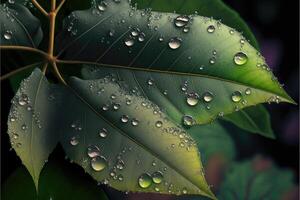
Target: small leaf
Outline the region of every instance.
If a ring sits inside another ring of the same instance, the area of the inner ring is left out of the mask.
[[[236,29],[237,31],[242,32],[246,39],[250,41],[248,42],[257,49],[260,49],[254,35],[253,34],[250,29],[244,21],[239,15],[238,13],[233,10],[228,6],[221,0],[188,0],[190,1],[182,0],[171,0],[173,1],[167,0],[133,0],[131,5],[137,4],[138,9],[145,9],[150,8],[154,11],[165,12],[175,12],[179,14],[191,15],[197,13],[202,16],[212,17],[217,20],[221,20],[225,24],[231,27]]]
[[[225,158],[229,161],[233,160],[235,156],[235,147],[232,139],[226,129],[217,121],[211,124],[195,126],[189,129],[188,132],[194,139],[196,142],[200,152],[201,152],[201,158],[204,165],[205,166],[210,158],[215,155],[220,155]]]
[[[80,165],[97,181],[107,184],[116,189],[123,191],[160,193],[165,194],[180,194],[185,193],[202,195],[214,198],[208,186],[202,173],[202,166],[197,147],[193,139],[179,126],[170,121],[166,115],[162,113],[158,107],[145,98],[129,93],[116,83],[107,78],[89,81],[81,80],[77,78],[72,78],[68,83],[74,93],[66,93],[64,99],[65,103],[60,127],[63,147],[68,157],[76,163]]]
[[[178,123],[182,123],[184,115],[192,116],[195,120],[195,124],[202,124],[210,122],[219,116],[228,114],[246,107],[269,101],[280,101],[293,102],[273,77],[263,59],[255,49],[237,33],[231,35],[230,28],[214,20],[198,16],[191,16],[176,25],[176,20],[181,20],[179,15],[172,14],[140,11],[130,8],[128,2],[124,1],[118,3],[106,2],[104,11],[99,10],[99,6],[104,6],[100,2],[89,10],[73,12],[64,24],[64,29],[57,39],[60,51],[58,58],[68,60],[72,63],[94,63],[104,69],[102,74],[115,74],[117,78],[125,82],[131,90],[138,86],[138,90],[156,104],[165,109],[168,115]],[[180,23],[189,25],[189,32],[185,33]],[[191,104],[187,100],[189,96],[193,96]],[[198,100],[198,105],[193,99]],[[251,94],[246,93],[249,89]],[[64,38],[63,42],[60,37]]]
[[[224,116],[223,120],[229,121],[236,125],[237,126],[246,130],[253,133],[262,135],[269,138],[275,138],[275,136],[271,127],[270,115],[269,114],[267,110],[261,105],[259,105],[255,106],[249,107],[229,115]]]
[[[40,173],[49,155],[57,144],[58,141],[57,128],[58,123],[57,118],[57,111],[59,111],[59,106],[56,101],[55,91],[58,91],[58,86],[50,85],[39,69],[36,69],[29,78],[23,80],[20,87],[12,101],[12,104],[8,119],[8,132],[12,146],[32,176],[36,187],[38,187],[38,182]]]
[[[47,163],[41,174],[39,188],[38,199],[36,193],[34,184],[30,176],[25,168],[18,168],[5,182],[2,187],[1,199],[6,200],[17,200],[15,199],[33,200],[37,199],[42,200],[60,200],[65,199],[80,200],[84,199],[95,200],[108,200],[105,194],[97,184],[84,176],[84,174],[78,174],[78,171],[74,170],[68,165],[65,163],[59,163],[55,161],[51,161]]]
[[[221,187],[220,193],[218,198],[221,200],[234,199],[239,199],[258,200],[265,199],[280,200],[284,194],[294,187],[293,179],[293,175],[290,171],[286,170],[282,170],[273,165],[273,163],[269,160],[258,157],[250,161],[246,161],[239,163],[235,164],[230,172],[226,175],[225,180]]]
[[[0,45],[15,45],[33,47],[35,48],[38,47],[43,37],[43,33],[40,25],[40,21],[30,13],[30,11],[25,7],[19,4],[0,4],[0,14],[1,36]]]

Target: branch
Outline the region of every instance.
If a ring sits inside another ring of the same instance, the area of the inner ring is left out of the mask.
[[[53,69],[54,71],[56,76],[62,84],[67,85],[66,81],[65,81],[60,72],[56,64],[56,62],[54,62],[52,63]]]
[[[48,56],[48,54],[41,50],[34,48],[23,46],[0,46],[0,50],[17,50],[28,51],[37,53],[47,58]]]
[[[43,62],[36,62],[38,63],[31,64],[17,69],[4,75],[0,77],[0,80],[3,81],[11,77],[12,76],[13,76],[21,72],[31,68],[36,65],[38,65],[42,63]]]
[[[48,17],[48,14],[40,4],[35,0],[31,0],[31,1],[40,12],[47,17]]]
[[[64,4],[66,0],[62,0],[56,9],[55,12],[58,13],[61,8]]]

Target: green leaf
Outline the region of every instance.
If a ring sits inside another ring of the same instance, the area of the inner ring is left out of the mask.
[[[145,9],[150,8],[154,11],[165,12],[172,12],[176,11],[176,13],[190,15],[196,12],[202,16],[212,17],[231,27],[236,29],[238,31],[242,32],[246,39],[249,40],[251,45],[258,49],[259,47],[255,37],[248,26],[244,21],[239,15],[239,14],[226,5],[224,4],[222,0],[187,0],[189,1],[183,0],[133,0],[132,2],[133,6],[136,2],[139,9]]]
[[[256,105],[258,106],[252,106],[226,116],[225,115],[223,119],[231,122],[237,126],[246,130],[253,133],[260,134],[266,137],[271,138],[275,138],[275,136],[271,127],[270,116],[267,110],[261,105]]]
[[[68,157],[76,163],[80,165],[96,180],[107,184],[114,188],[122,191],[162,193],[165,194],[181,194],[186,192],[189,194],[198,194],[214,198],[208,186],[202,173],[202,166],[197,147],[193,139],[188,135],[184,129],[170,121],[167,116],[160,111],[158,107],[145,98],[130,93],[123,89],[123,86],[116,83],[107,78],[89,81],[81,80],[77,78],[71,78],[68,84],[72,89],[72,93],[65,93],[64,98],[65,103],[60,127],[63,147]],[[151,179],[161,173],[162,178]],[[181,162],[184,158],[184,164]]]
[[[64,29],[58,38],[60,48],[59,59],[68,60],[72,63],[97,63],[103,69],[108,70],[127,83],[129,87],[139,85],[138,89],[153,102],[166,110],[167,114],[178,123],[181,123],[184,115],[192,116],[197,124],[203,124],[211,121],[219,115],[229,114],[239,109],[256,104],[278,99],[288,102],[293,102],[268,70],[263,58],[258,53],[247,41],[240,43],[241,37],[238,33],[230,34],[231,28],[211,19],[193,15],[192,24],[187,25],[191,28],[188,33],[184,33],[181,28],[176,28],[173,20],[179,15],[164,13],[148,13],[130,8],[128,3],[125,1],[120,3],[108,2],[104,12],[99,11],[97,5],[89,10],[73,12],[64,23]],[[244,65],[235,65],[234,58],[238,52],[244,52],[248,58]],[[193,92],[197,93],[200,102],[195,106],[189,106],[186,100],[188,95]],[[178,49],[172,49],[167,45],[175,37],[179,37],[182,41]],[[207,91],[213,94],[213,100],[209,103],[202,101]],[[232,95],[237,93],[243,97],[236,102],[232,102]],[[207,29],[212,26],[216,27],[214,33],[208,33]],[[187,91],[181,91],[181,87],[187,82]],[[250,88],[251,94],[246,96],[245,92]],[[148,84],[149,79],[152,79],[153,87]],[[134,37],[136,29],[139,35]],[[163,42],[159,41],[159,37],[163,37]],[[72,28],[73,34],[69,32]],[[209,63],[213,60],[214,64]],[[164,95],[165,90],[168,94]],[[99,3],[100,7],[104,5]],[[64,38],[63,42],[60,38]]]
[[[66,165],[66,163],[50,162],[45,167],[41,174],[39,188],[38,199],[36,193],[34,184],[29,174],[25,168],[20,168],[15,171],[5,182],[2,187],[1,199],[6,200],[13,200],[20,199],[33,200],[37,199],[42,200],[47,200],[51,199],[56,200],[68,199],[77,200],[87,199],[92,200],[108,200],[105,194],[97,184],[89,179],[83,176],[78,175],[78,173],[74,173],[74,169],[70,171],[70,166]]]
[[[57,112],[60,108],[55,100],[54,91],[57,91],[59,88],[53,85],[50,85],[39,69],[36,69],[29,78],[23,80],[20,87],[12,101],[12,104],[8,119],[8,133],[10,137],[11,145],[21,159],[33,178],[36,187],[38,187],[38,182],[40,173],[49,155],[57,144],[58,140],[57,129],[58,121],[57,116]]]
[[[276,200],[280,200],[284,194],[294,187],[293,179],[293,175],[291,171],[285,170],[280,169],[273,165],[270,160],[263,159],[258,157],[259,158],[254,159],[251,161],[246,161],[239,163],[235,164],[230,172],[226,175],[225,180],[221,187],[220,193],[217,197],[221,200],[234,199],[262,200],[260,199]]]
[[[43,33],[40,25],[40,21],[35,17],[31,13],[27,8],[21,5],[17,4],[0,4],[0,24],[2,28],[1,32],[1,36],[0,45],[14,45],[34,47],[38,47],[43,37]]]
[[[212,156],[216,155],[220,155],[225,158],[229,161],[233,160],[235,156],[235,147],[232,139],[226,129],[217,121],[211,124],[195,126],[189,129],[188,132],[193,138],[196,142],[200,152],[201,152],[201,158],[204,165],[205,166],[207,162]]]

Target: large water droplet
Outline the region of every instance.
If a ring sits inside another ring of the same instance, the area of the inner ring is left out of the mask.
[[[178,16],[174,21],[174,22],[177,28],[178,27],[180,28],[183,27],[188,24],[189,20],[189,17],[187,16]]]
[[[243,65],[247,63],[248,59],[247,55],[246,54],[242,52],[237,52],[239,53],[235,54],[234,59],[235,64],[238,65]]]
[[[203,100],[208,103],[212,101],[213,99],[213,94],[210,92],[205,92],[203,95]]]
[[[142,174],[138,179],[138,183],[141,188],[146,188],[150,187],[152,183],[152,179],[150,175],[146,173]]]
[[[137,126],[139,123],[139,121],[138,120],[134,118],[135,119],[132,119],[131,123],[133,126]]]
[[[104,11],[105,11],[107,7],[107,3],[104,1],[103,1],[98,5],[98,9],[103,12]]]
[[[162,127],[163,123],[162,121],[157,121],[155,124],[156,127],[158,128]]]
[[[106,138],[108,134],[108,131],[104,128],[99,131],[99,136],[102,138]]]
[[[18,104],[22,106],[27,105],[29,100],[27,95],[23,94],[19,97],[18,102]]]
[[[106,159],[102,156],[98,156],[93,158],[92,158],[91,162],[91,166],[93,169],[93,170],[97,171],[101,171],[106,168],[107,164],[107,163]]]
[[[126,123],[128,122],[129,118],[129,116],[127,115],[123,115],[121,118],[121,122]]]
[[[191,92],[193,93],[189,93],[186,100],[187,104],[191,106],[196,106],[198,103],[199,99],[199,95],[197,93]]]
[[[214,25],[210,25],[209,27],[208,25],[207,32],[209,33],[213,33],[215,30],[215,26]]]
[[[138,37],[138,41],[141,42],[143,42],[145,39],[145,34],[144,33],[140,33]]]
[[[173,37],[175,38],[171,38],[168,44],[171,49],[178,49],[181,45],[182,41],[180,38],[176,37]]]
[[[133,46],[134,44],[134,40],[131,38],[127,38],[125,41],[125,45],[129,47]]]
[[[158,171],[156,173],[155,171],[152,175],[152,181],[157,184],[161,183],[163,180],[163,176],[162,172]]]
[[[75,146],[79,144],[79,140],[77,136],[73,136],[72,138],[71,136],[70,144],[73,146]]]
[[[237,91],[236,91],[232,93],[231,97],[232,101],[237,103],[241,101],[242,97],[242,96],[241,92]]]
[[[6,31],[3,35],[3,36],[6,40],[10,40],[12,37],[12,32],[10,31]]]
[[[245,91],[246,96],[247,95],[250,95],[251,93],[251,89],[249,88],[248,87]]]
[[[189,127],[190,126],[194,125],[195,123],[195,121],[192,116],[186,115],[184,115],[182,119],[184,125]]]

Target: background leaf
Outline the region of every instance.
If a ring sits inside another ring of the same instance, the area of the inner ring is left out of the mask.
[[[0,45],[16,45],[33,47],[37,47],[43,38],[43,34],[41,29],[40,22],[37,18],[33,16],[29,10],[25,7],[21,5],[17,4],[1,4],[0,11],[0,23],[2,28],[1,32],[1,36]]]
[[[221,200],[234,199],[247,199],[251,200],[266,199],[275,200],[282,199],[285,193],[289,192],[295,186],[293,182],[293,174],[287,170],[283,171],[274,166],[271,161],[267,159],[262,159],[261,157],[257,157],[251,161],[245,161],[237,164],[233,166],[232,170],[226,175],[225,180],[221,187],[220,193],[218,198]]]
[[[187,0],[189,1],[183,0],[133,0],[132,2],[133,6],[136,2],[138,9],[145,9],[150,8],[154,11],[167,12],[175,12],[179,14],[184,14],[189,15],[197,13],[202,16],[211,17],[217,20],[221,20],[225,24],[231,27],[236,29],[238,31],[242,32],[245,37],[250,43],[253,46],[257,49],[259,49],[259,46],[254,35],[253,34],[250,29],[244,21],[239,15],[239,14],[232,9],[228,6],[221,0]]]
[[[186,131],[172,122],[161,112],[159,108],[146,99],[129,93],[116,83],[107,78],[90,81],[84,81],[73,77],[68,83],[75,95],[67,93],[64,96],[64,101],[68,103],[64,107],[61,123],[62,143],[68,157],[76,163],[83,167],[93,178],[114,188],[123,191],[160,193],[165,194],[180,194],[184,193],[193,194],[198,194],[214,198],[206,182],[202,173],[202,167],[198,150],[194,141],[186,132]],[[186,161],[182,165],[182,159]],[[154,179],[158,176],[162,178]]]
[[[36,69],[29,78],[23,80],[19,89],[12,101],[12,104],[8,119],[8,133],[10,137],[11,145],[21,159],[33,178],[34,182],[38,186],[39,175],[49,155],[57,144],[58,141],[57,128],[58,123],[57,118],[57,112],[60,108],[56,102],[52,92],[58,90],[58,87],[50,85],[39,69]]]
[[[108,199],[102,189],[94,182],[87,178],[83,178],[83,174],[74,173],[69,163],[55,161],[51,161],[47,163],[41,174],[38,197],[36,193],[34,184],[30,175],[25,168],[18,168],[8,179],[2,186],[1,199],[6,200],[26,199],[27,200],[47,200],[51,199],[56,200],[62,200],[66,199],[79,200],[85,199],[94,200],[108,200]]]

